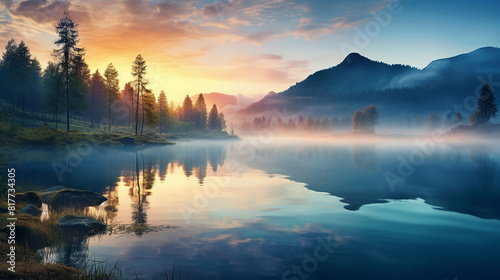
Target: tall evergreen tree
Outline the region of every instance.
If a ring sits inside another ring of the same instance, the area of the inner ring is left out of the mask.
[[[219,114],[219,118],[218,118],[220,123],[220,127],[221,131],[225,131],[227,127],[226,124],[226,122],[224,114],[221,111]]]
[[[331,122],[329,118],[327,117],[326,117],[322,120],[321,125],[323,130],[328,131],[331,127]]]
[[[84,54],[85,54],[83,49],[79,49],[71,62],[70,75],[70,92],[69,101],[70,111],[79,116],[83,114],[83,112],[87,110],[87,104],[85,98],[88,92],[90,84],[90,70],[84,58]]]
[[[207,127],[207,111],[206,104],[204,99],[203,94],[199,94],[194,106],[194,113],[196,129],[199,131],[205,131]]]
[[[321,122],[319,118],[316,118],[314,122],[314,129],[315,131],[319,131],[321,128]]]
[[[31,76],[31,54],[29,49],[22,40],[15,52],[15,75],[14,80],[16,85],[15,92],[19,95],[15,99],[19,100],[22,107],[22,123],[24,127],[26,97],[28,93],[29,80]]]
[[[191,99],[187,94],[184,100],[181,112],[181,118],[180,120],[184,122],[192,122],[194,121],[193,114],[193,105]]]
[[[146,69],[147,67],[146,62],[143,58],[141,54],[138,54],[132,65],[132,75],[135,79],[134,81],[137,92],[136,101],[136,119],[135,134],[136,136],[138,132],[139,114],[139,101],[141,93],[144,91],[145,87],[148,83],[148,82],[145,77],[146,73]]]
[[[218,109],[216,104],[214,104],[211,109],[208,118],[208,127],[209,131],[213,132],[222,130],[221,123],[219,117]]]
[[[129,82],[125,84],[125,85],[121,95],[122,99],[122,102],[128,110],[129,114],[128,113],[129,121],[129,126],[130,124],[133,130],[134,122],[134,104],[135,106],[134,99],[134,89],[131,84],[130,82]]]
[[[495,102],[495,97],[491,88],[487,83],[481,88],[481,94],[477,102],[478,109],[476,110],[470,118],[469,121],[472,125],[479,125],[484,124],[489,122],[491,118],[497,117],[498,110],[497,106]]]
[[[1,75],[2,74],[1,80],[2,84],[1,85],[2,89],[0,92],[0,98],[3,98],[14,107],[15,105],[15,92],[16,84],[14,79],[16,70],[16,51],[18,46],[14,39],[8,41],[5,47],[5,51],[2,55]]]
[[[106,69],[104,74],[105,80],[104,79],[106,91],[105,89],[106,96],[106,100],[108,105],[108,132],[110,131],[111,127],[112,112],[111,108],[112,103],[118,99],[119,83],[118,77],[118,73],[112,63],[110,63]]]
[[[314,118],[313,120],[312,116],[308,116],[308,117],[305,122],[304,125],[304,129],[309,131],[312,130],[313,130],[314,126]]]
[[[27,82],[28,86],[28,91],[31,95],[28,103],[30,106],[32,114],[35,110],[38,111],[44,111],[45,108],[43,107],[44,101],[42,86],[42,71],[41,66],[39,62],[36,58],[31,59],[29,75]]]
[[[142,99],[143,118],[142,122],[141,131],[141,135],[143,134],[143,130],[144,124],[145,124],[150,127],[155,127],[158,123],[158,115],[156,110],[155,109],[156,103],[156,99],[152,91],[147,89],[143,94]]]
[[[44,72],[42,80],[43,87],[45,91],[45,102],[49,112],[54,114],[55,118],[55,128],[57,131],[58,127],[59,115],[60,111],[63,106],[63,99],[61,98],[62,90],[64,86],[63,79],[64,74],[61,70],[60,64],[49,62]]]
[[[78,48],[77,45],[79,41],[79,36],[77,26],[71,18],[68,12],[66,11],[56,27],[56,31],[59,38],[55,43],[60,48],[55,50],[55,53],[57,53],[61,59],[61,64],[62,70],[64,74],[64,79],[66,95],[66,101],[67,131],[71,130],[70,129],[70,76],[71,66],[73,61],[78,54],[82,49]]]
[[[101,75],[98,68],[91,77],[89,93],[90,94],[89,98],[89,102],[91,105],[91,117],[90,115],[91,123],[91,128],[94,128],[94,124],[97,118],[98,129],[100,127],[101,111],[101,106],[104,101],[105,92],[106,88],[104,81],[104,79]]]
[[[161,136],[162,131],[168,130],[168,127],[170,123],[170,119],[171,119],[166,95],[164,91],[161,91],[160,96],[159,94],[157,105],[158,103],[159,123],[159,130]]]

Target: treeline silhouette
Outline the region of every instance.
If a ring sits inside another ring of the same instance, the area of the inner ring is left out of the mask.
[[[187,95],[182,106],[176,106],[171,100],[169,104],[165,92],[161,91],[157,98],[148,86],[147,63],[139,53],[132,64],[132,73],[134,80],[126,83],[123,89],[119,88],[119,73],[111,62],[102,74],[98,69],[92,73],[85,59],[85,49],[79,46],[79,37],[77,26],[70,17],[69,13],[65,12],[56,27],[58,37],[52,55],[52,59],[43,70],[37,58],[32,55],[29,48],[23,40],[18,44],[13,38],[8,42],[2,55],[0,62],[0,101],[3,108],[7,108],[23,120],[21,125],[25,126],[25,118],[46,122],[54,122],[56,131],[65,117],[66,130],[70,132],[70,123],[85,124],[81,121],[89,122],[88,127],[110,131],[112,126],[129,126],[134,130],[136,135],[144,133],[144,127],[156,130],[160,133],[169,132],[222,132],[226,129],[224,113],[219,113],[215,104],[208,114],[203,95],[200,94],[194,106]]]
[[[303,116],[285,118],[268,115],[262,115],[264,116],[254,118],[251,122],[247,120],[243,121],[238,127],[239,131],[245,132],[249,132],[269,129],[282,132],[298,133],[299,132],[332,132],[338,130],[345,130],[350,128],[352,124],[352,118],[345,116],[340,118],[336,117],[328,118],[329,117],[320,118],[310,115],[306,118]]]

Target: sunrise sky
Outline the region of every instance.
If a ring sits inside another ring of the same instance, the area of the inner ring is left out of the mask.
[[[170,100],[179,101],[187,94],[191,95],[202,92],[220,92],[230,94],[261,95],[271,91],[282,91],[316,71],[339,64],[349,51],[356,51],[372,59],[392,63],[401,63],[423,68],[432,60],[452,56],[486,46],[500,47],[500,0],[469,1],[461,0],[449,1],[411,0],[406,1],[330,0],[282,0],[176,1],[130,0],[126,1],[84,0],[69,1],[35,0],[20,1],[0,0],[0,43],[3,47],[10,38],[25,41],[45,68],[56,39],[54,27],[64,11],[68,10],[78,26],[81,39],[80,45],[86,48],[86,60],[93,72],[98,68],[102,73],[110,62],[119,70],[120,85],[131,80],[131,63],[139,52],[147,60],[149,80],[154,93],[164,89]]]

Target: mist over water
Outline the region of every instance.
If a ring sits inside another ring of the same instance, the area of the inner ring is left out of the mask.
[[[184,271],[190,266],[190,279],[303,279],[300,275],[315,279],[401,279],[402,274],[407,279],[486,279],[500,277],[498,266],[500,239],[500,166],[500,148],[495,141],[476,142],[471,139],[436,142],[426,137],[322,137],[301,139],[263,134],[238,141],[224,142],[197,141],[180,143],[174,146],[131,148],[98,148],[60,182],[50,174],[52,161],[63,159],[68,149],[7,150],[20,180],[30,178],[33,184],[44,186],[64,184],[103,193],[109,200],[96,211],[103,211],[104,206],[113,205],[117,211],[108,213],[107,223],[125,225],[144,224],[154,227],[170,225],[173,229],[148,232],[133,231],[127,234],[112,234],[89,238],[77,244],[64,244],[38,252],[49,262],[64,262],[77,265],[87,258],[118,260],[123,276],[133,278],[136,272],[149,280],[174,263]],[[33,177],[21,172],[31,172],[35,168],[50,175]],[[313,256],[318,245],[325,258],[318,259]]]

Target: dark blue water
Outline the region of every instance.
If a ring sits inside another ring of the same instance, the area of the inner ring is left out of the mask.
[[[76,265],[89,258],[117,262],[122,276],[135,280],[135,272],[142,279],[162,279],[164,267],[170,271],[173,265],[185,276],[189,268],[189,279],[500,279],[500,147],[496,145],[475,145],[441,144],[427,150],[420,149],[414,142],[377,144],[334,144],[325,142],[271,141],[263,142],[254,139],[231,143],[202,142],[182,143],[176,146],[131,148],[93,148],[85,153],[75,153],[74,149],[24,149],[8,151],[10,165],[16,167],[18,179],[23,183],[46,187],[59,184],[101,192],[110,199],[98,211],[107,215],[107,223],[127,227],[139,224],[147,225],[157,231],[120,231],[87,239],[78,244],[64,244],[41,252],[46,261],[64,262]],[[102,210],[112,204],[117,211]]]

